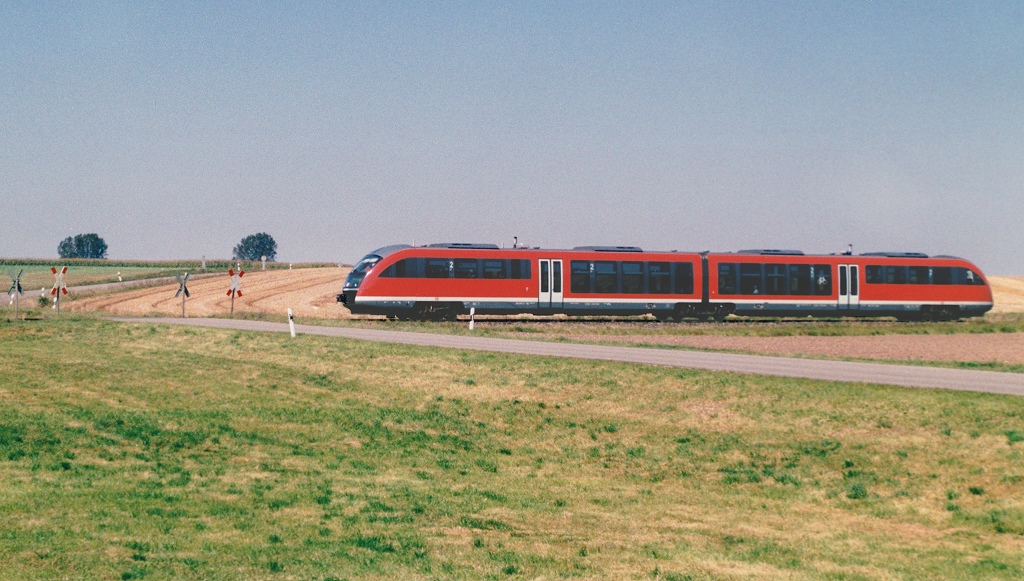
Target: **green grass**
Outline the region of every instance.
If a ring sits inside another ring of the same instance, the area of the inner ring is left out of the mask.
[[[878,387],[364,343],[325,338],[110,323],[84,317],[42,321],[0,321],[0,399],[0,579],[530,579],[732,579],[1021,578],[1024,573],[1024,400],[1005,396]]]

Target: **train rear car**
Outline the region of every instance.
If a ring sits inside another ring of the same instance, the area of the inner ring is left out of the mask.
[[[799,251],[771,250],[754,250],[735,253],[708,255],[710,281],[707,298],[719,315],[733,313],[744,316],[895,317],[902,320],[945,320],[982,315],[993,307],[991,290],[980,270],[974,265],[960,258],[900,252],[869,253],[858,255],[806,255]]]

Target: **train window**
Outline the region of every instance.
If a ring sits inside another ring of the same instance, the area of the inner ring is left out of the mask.
[[[647,263],[648,281],[648,292],[652,294],[667,294],[671,293],[671,279],[670,264],[666,262],[651,262]]]
[[[540,293],[549,293],[549,284],[550,280],[549,273],[549,263],[547,260],[540,261]]]
[[[693,294],[694,290],[694,270],[693,263],[677,263],[675,266],[675,294]]]
[[[929,268],[921,266],[910,266],[908,269],[908,282],[911,284],[929,284]]]
[[[789,265],[789,294],[794,295],[812,295],[812,290],[811,265]]]
[[[557,293],[562,293],[562,260],[556,260],[552,262],[552,292]]]
[[[479,265],[477,259],[456,259],[454,267],[454,276],[457,278],[479,278]]]
[[[511,260],[511,279],[531,279],[531,269],[529,260]]]
[[[627,294],[638,294],[643,293],[644,287],[644,282],[643,263],[637,262],[622,262],[622,293]]]
[[[570,263],[571,272],[570,281],[570,289],[572,293],[587,293],[592,292],[590,286],[590,263],[587,261],[574,261]]]
[[[865,267],[865,279],[867,284],[880,284],[884,282],[883,267],[878,265],[869,265]]]
[[[507,278],[507,270],[506,265],[507,261],[501,260],[484,260],[483,263],[482,274],[484,279],[503,279]]]
[[[948,285],[953,283],[952,268],[950,267],[936,267],[932,269],[932,284]]]
[[[832,292],[832,273],[830,265],[812,265],[812,275],[815,285],[815,295],[831,296]]]
[[[616,293],[618,288],[617,263],[609,261],[594,261],[595,273],[595,292],[600,293]]]
[[[906,267],[898,266],[886,266],[884,269],[884,279],[886,284],[906,284]]]
[[[740,294],[763,294],[764,288],[762,280],[762,264],[739,264],[740,276]]]
[[[737,264],[731,263],[720,263],[718,267],[718,290],[719,294],[727,295],[736,294],[738,286]]]
[[[787,294],[786,283],[786,266],[778,264],[765,264],[765,294],[774,295],[783,295]]]
[[[953,274],[954,284],[965,285],[983,285],[984,281],[975,273],[969,269],[961,267],[953,267]]]
[[[403,259],[391,265],[380,274],[380,277],[385,278],[403,278],[407,277],[407,259]]]
[[[455,262],[448,259],[426,259],[425,272],[425,278],[450,278],[450,266],[453,270],[453,263]]]

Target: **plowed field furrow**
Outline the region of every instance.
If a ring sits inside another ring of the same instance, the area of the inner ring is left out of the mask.
[[[242,297],[235,297],[235,312],[259,312],[285,314],[290,307],[297,317],[347,318],[349,312],[336,303],[335,296],[339,293],[347,271],[323,268],[282,271],[260,271],[245,274],[241,280]],[[123,315],[161,314],[173,316],[181,314],[181,299],[174,296],[178,288],[177,283],[111,294],[89,297],[67,302],[68,308],[79,310],[91,310]],[[198,280],[188,283],[191,297],[186,300],[186,316],[208,316],[227,313],[231,308],[231,298],[227,293],[231,280],[226,274],[223,278],[217,277]]]

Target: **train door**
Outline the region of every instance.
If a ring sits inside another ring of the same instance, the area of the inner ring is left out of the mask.
[[[858,265],[839,265],[839,310],[859,310],[859,269]]]
[[[539,259],[538,269],[539,273],[539,284],[538,307],[544,309],[561,309],[563,305],[562,272],[562,265],[563,263],[561,259]]]

